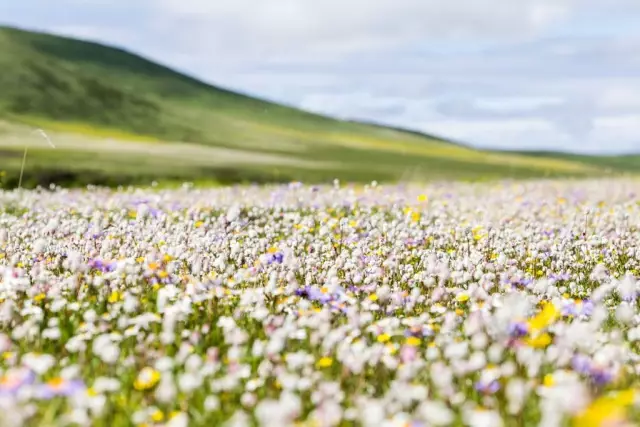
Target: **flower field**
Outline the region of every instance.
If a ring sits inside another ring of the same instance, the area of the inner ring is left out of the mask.
[[[619,426],[640,424],[640,320],[637,297],[640,286],[640,182],[629,179],[594,181],[543,181],[473,184],[334,186],[311,187],[302,185],[170,189],[16,191],[0,193],[0,426],[180,427],[185,426],[477,426]]]

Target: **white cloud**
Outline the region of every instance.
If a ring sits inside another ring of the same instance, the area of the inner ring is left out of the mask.
[[[190,48],[200,52],[208,51],[245,59],[249,56],[272,59],[276,56],[289,59],[302,57],[308,59],[318,55],[328,56],[372,50],[378,51],[403,44],[438,39],[528,37],[566,16],[577,0],[435,0],[276,0],[272,1],[250,0],[158,0],[155,17],[168,30],[175,30],[177,37],[192,42]]]
[[[478,98],[474,100],[475,107],[486,112],[501,113],[525,112],[536,109],[552,106],[562,105],[564,103],[564,99],[560,97],[540,97],[532,96],[530,97],[496,97]]]

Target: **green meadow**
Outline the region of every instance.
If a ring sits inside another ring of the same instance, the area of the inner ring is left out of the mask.
[[[93,184],[118,185],[189,181],[212,184],[283,182],[294,180],[309,182],[326,182],[336,178],[352,182],[383,181],[475,180],[515,178],[586,176],[636,173],[640,168],[640,157],[592,157],[555,154],[480,151],[425,134],[369,124],[334,119],[257,99],[209,85],[123,50],[89,42],[10,28],[0,28],[0,170],[4,171],[4,186],[13,187],[17,185],[25,147],[28,151],[23,184],[27,187],[56,183],[67,186]],[[35,129],[43,129],[55,144],[54,150]]]

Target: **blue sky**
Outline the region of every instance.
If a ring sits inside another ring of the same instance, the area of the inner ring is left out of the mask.
[[[215,84],[315,111],[346,118],[366,119],[418,129],[463,141],[479,147],[522,149],[549,149],[595,153],[640,152],[640,24],[640,0],[176,0],[14,0],[0,2],[0,22],[27,28],[45,30],[119,45]]]

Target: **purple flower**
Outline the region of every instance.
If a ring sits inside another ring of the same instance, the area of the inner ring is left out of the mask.
[[[93,259],[88,262],[89,267],[98,270],[102,270],[103,266],[103,262],[101,260],[97,259]]]
[[[613,380],[614,376],[611,372],[605,369],[599,368],[593,368],[590,373],[591,380],[598,386],[602,386],[607,384]]]
[[[590,372],[591,364],[590,359],[586,356],[578,354],[572,358],[571,364],[573,369],[577,372],[581,374],[587,374]]]
[[[513,322],[509,327],[509,335],[515,338],[520,338],[526,336],[528,333],[528,326],[526,323],[522,322]]]
[[[481,381],[476,382],[475,387],[476,390],[486,394],[493,394],[497,392],[500,388],[500,384],[497,380],[493,380],[489,382],[485,382]]]
[[[13,395],[23,386],[32,384],[35,380],[35,374],[30,369],[20,369],[7,372],[6,374],[0,377],[0,396]]]
[[[50,399],[57,396],[70,396],[85,389],[85,385],[83,381],[79,380],[66,380],[58,377],[38,386],[35,391],[35,395],[40,399]]]
[[[317,301],[324,304],[325,303],[329,302],[331,300],[331,296],[328,294],[321,291],[314,287],[311,287],[308,292],[308,296],[310,300]]]
[[[583,300],[581,314],[585,316],[591,316],[593,312],[594,308],[594,306],[593,302],[589,300],[585,300],[584,302]]]
[[[308,292],[310,287],[308,286],[303,287],[305,288],[300,288],[295,290],[295,295],[305,298],[309,297]]]
[[[328,302],[332,299],[330,295],[321,291],[314,287],[309,286],[305,286],[304,288],[296,290],[295,294],[301,297],[306,298],[312,301],[317,301],[323,304]]]
[[[529,278],[525,278],[520,280],[521,285],[526,287],[533,283],[533,279]]]
[[[115,270],[117,266],[117,262],[113,261],[114,262],[104,262],[103,260],[97,259],[93,259],[88,262],[89,267],[102,272],[111,272]]]
[[[575,303],[572,301],[566,304],[562,307],[561,312],[562,316],[575,316],[579,314],[578,308]]]

